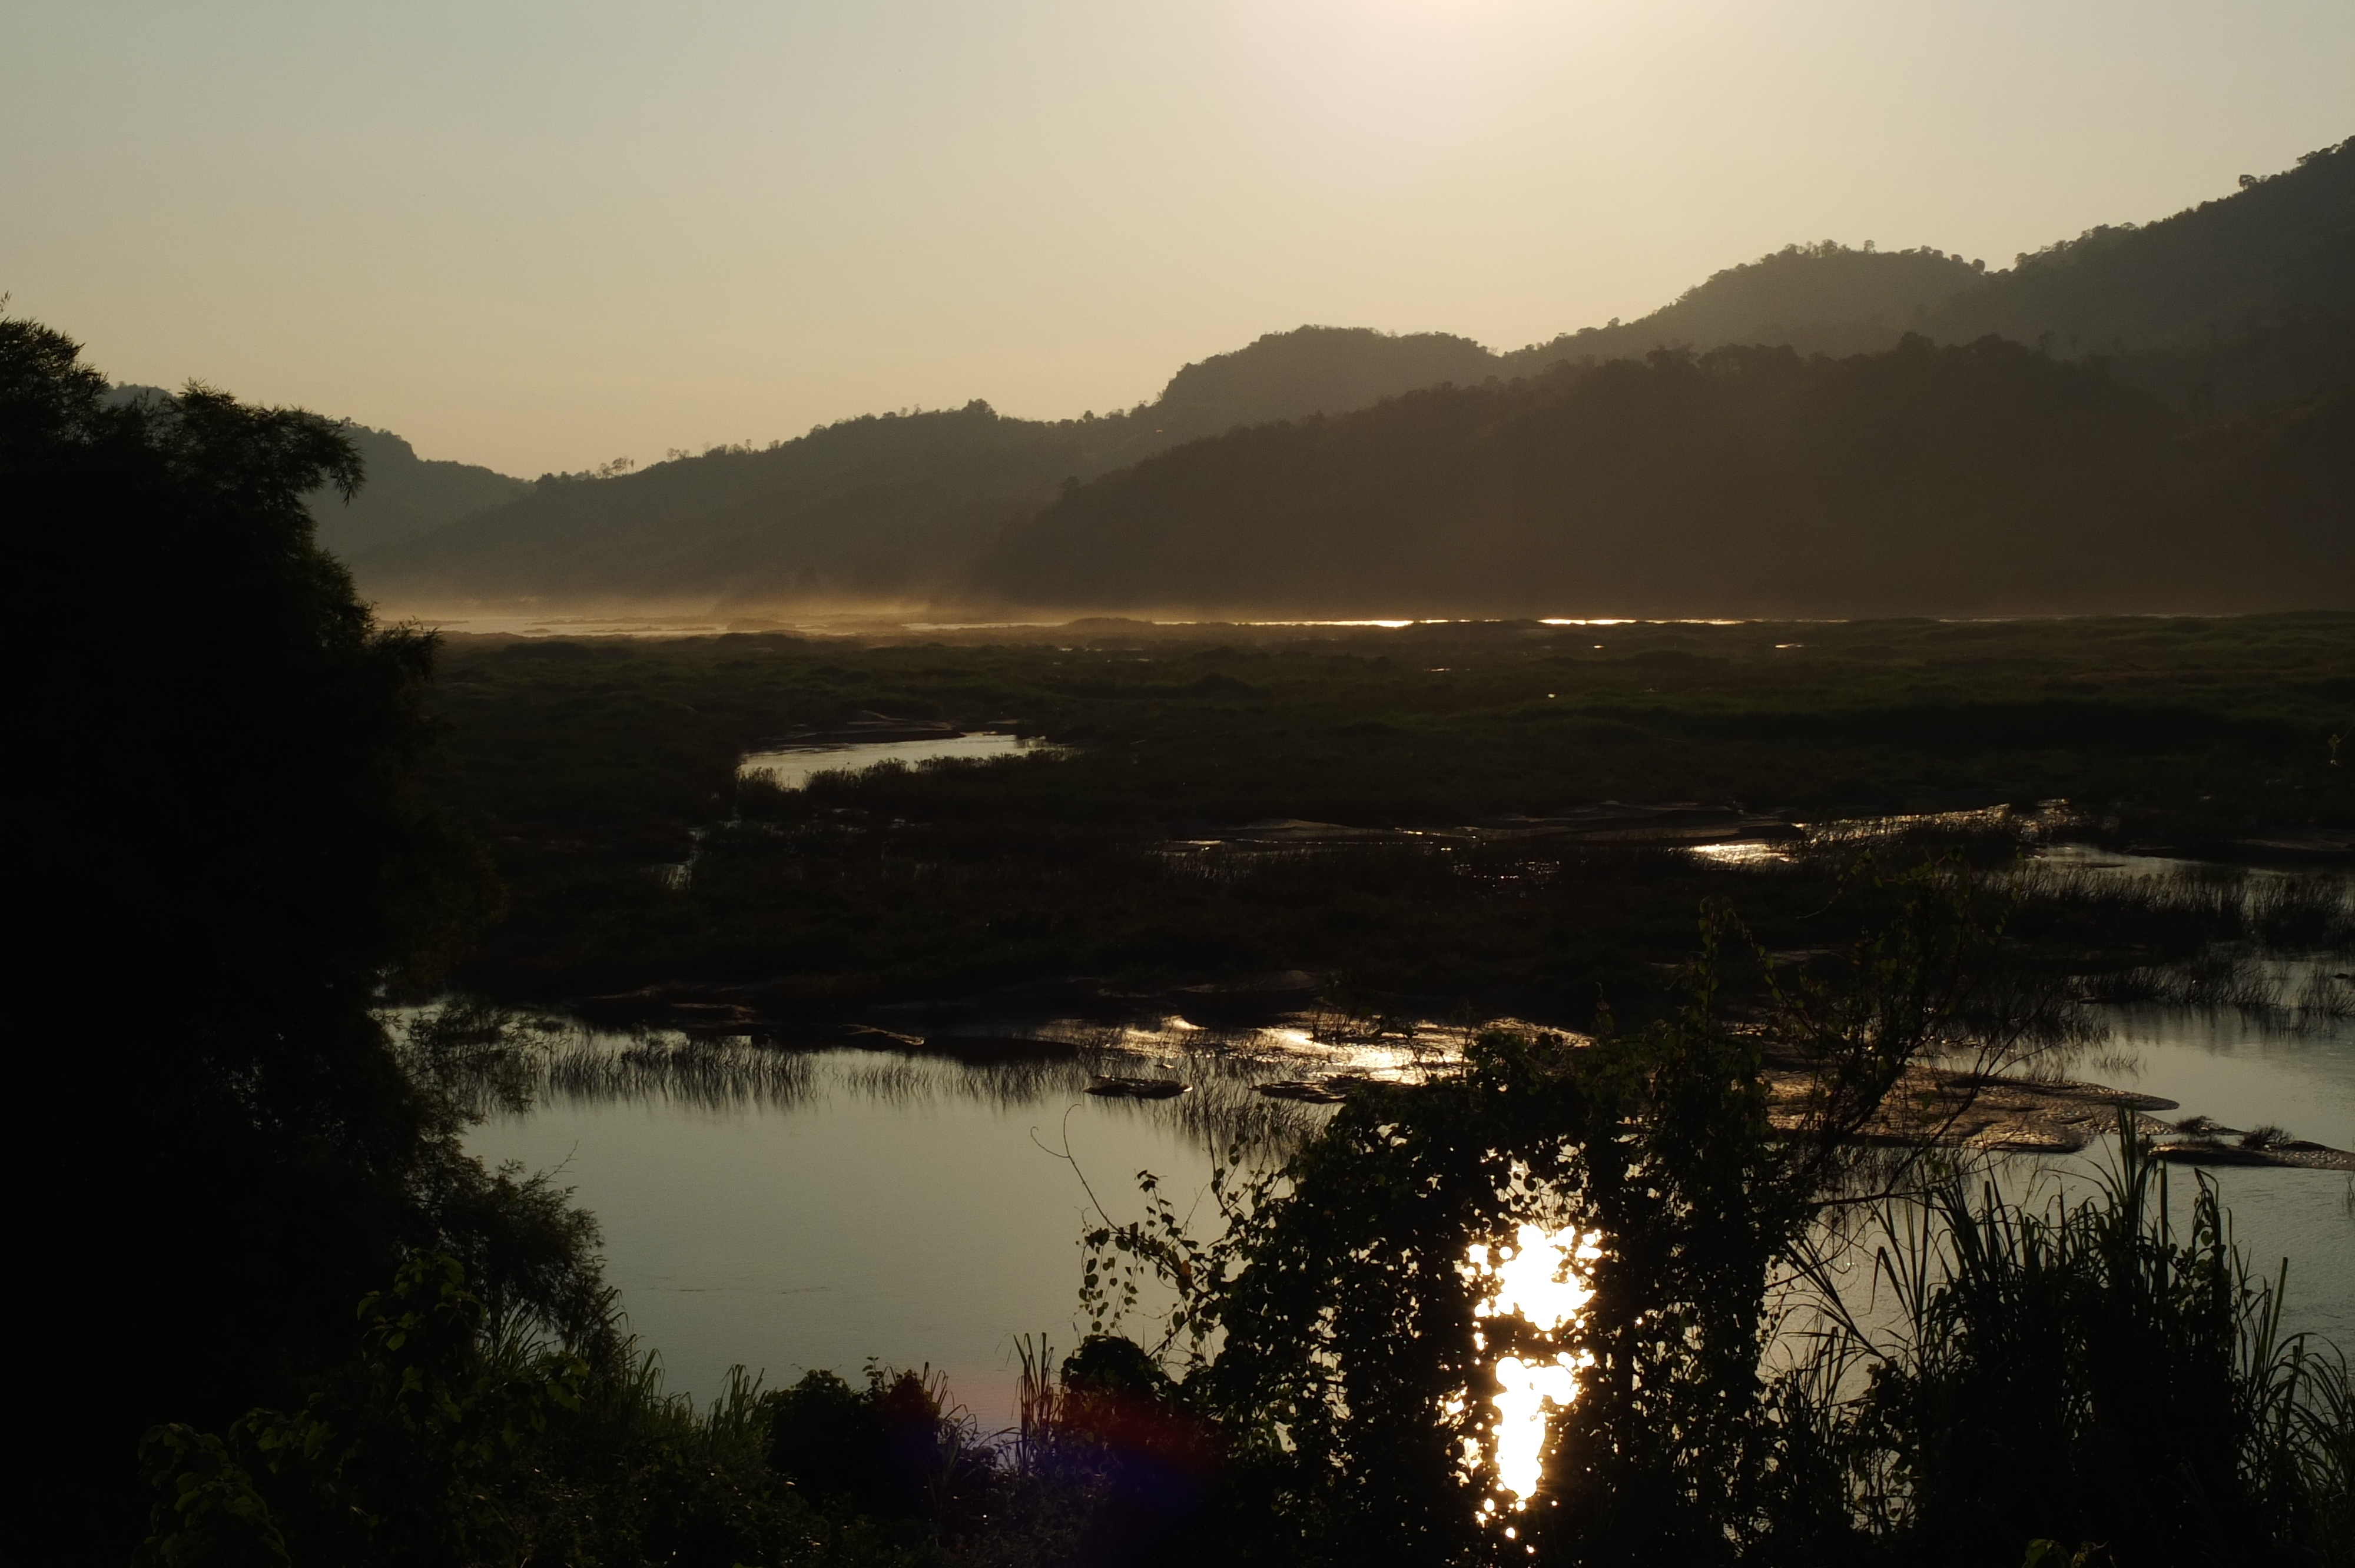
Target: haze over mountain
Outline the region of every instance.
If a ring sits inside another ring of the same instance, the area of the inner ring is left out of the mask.
[[[1564,361],[1638,357],[1661,345],[1705,349],[1735,343],[1786,345],[1806,353],[1841,354],[1874,351],[1892,346],[1905,331],[1922,328],[1933,309],[1980,281],[1985,267],[1932,249],[1887,251],[1829,241],[1792,245],[1778,252],[1721,270],[1671,303],[1634,322],[1588,328],[1497,358],[1499,371],[1520,375]]]
[[[1468,340],[1439,334],[1396,336],[1366,330],[1305,327],[1180,369],[1156,401],[1124,412],[1051,422],[1006,418],[978,400],[960,409],[859,416],[762,449],[727,445],[625,474],[547,476],[506,505],[407,543],[389,538],[348,554],[372,592],[446,600],[481,598],[800,599],[900,599],[939,589],[998,528],[1038,511],[1066,481],[1084,481],[1172,446],[1240,425],[1360,407],[1423,385],[1493,373],[1494,355]]]
[[[1199,574],[1156,588],[1137,563],[1177,558],[1142,542],[1145,525],[1209,541],[1219,508],[1256,515],[1273,549],[1295,521],[1331,548],[1333,520],[1271,510],[1267,499],[1289,486],[1276,452],[1316,469],[1316,442],[1226,432],[1280,421],[1342,418],[1421,387],[1472,387],[1651,353],[1760,344],[1822,355],[1891,351],[1909,332],[1946,344],[1998,334],[2064,360],[2100,360],[2117,387],[2147,394],[2158,419],[2209,419],[2311,397],[2355,375],[2355,143],[2308,155],[2297,167],[2157,223],[2099,228],[1996,270],[1931,249],[1887,251],[1828,243],[1797,246],[1720,272],[1654,313],[1497,355],[1464,337],[1305,326],[1182,368],[1152,404],[1059,422],[1006,418],[978,401],[961,409],[860,417],[764,449],[717,448],[630,473],[544,477],[525,493],[433,529],[343,530],[346,552],[368,591],[401,609],[486,601],[901,605],[984,592],[1003,601],[1075,608],[1273,603],[1259,587],[1225,597]],[[1204,439],[1251,457],[1188,459],[1189,514],[1173,513],[1168,466],[1120,471]],[[1441,521],[1457,501],[1389,464],[1393,482],[1429,497],[1432,550],[1445,551]],[[1469,484],[1431,443],[1376,411],[1392,435]],[[1593,393],[1559,405],[1603,420],[1619,417]],[[1516,419],[1520,414],[1440,414],[1424,403],[1417,418]],[[1566,384],[1550,386],[1515,396],[1560,400]],[[1203,464],[1230,474],[1228,489],[1203,482]],[[2324,591],[2293,575],[2279,591]],[[1574,445],[1582,432],[1563,427],[1550,439]],[[1060,564],[1033,546],[1058,538]]]
[[[2343,388],[2287,414],[2192,429],[2155,398],[2088,366],[1993,337],[1954,347],[1913,336],[1881,355],[1803,357],[1786,347],[1737,347],[1554,368],[1504,386],[1425,389],[1348,416],[1267,425],[1178,449],[1073,491],[1001,541],[975,575],[1009,609],[1215,617],[1872,616],[2355,607],[2355,392]]]

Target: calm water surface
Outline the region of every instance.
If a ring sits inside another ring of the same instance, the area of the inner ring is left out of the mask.
[[[2277,1125],[2299,1139],[2355,1150],[2355,1024],[2345,1020],[2307,1031],[2269,1028],[2232,1010],[2118,1009],[2111,1045],[2086,1075],[2179,1101],[2182,1109],[2160,1114],[2171,1121],[2200,1113],[2231,1128]],[[2292,1328],[2321,1332],[2355,1353],[2355,1179],[2343,1172],[2263,1167],[2222,1167],[2210,1170],[2233,1218],[2234,1234],[2259,1266],[2269,1272],[2286,1257],[2291,1264],[2285,1310]],[[2193,1186],[2190,1171],[2176,1166],[2170,1183],[2179,1193]]]
[[[823,1367],[856,1377],[866,1361],[945,1369],[957,1393],[991,1427],[1012,1420],[1016,1336],[1044,1334],[1060,1351],[1071,1348],[1090,1185],[1115,1221],[1142,1217],[1136,1173],[1150,1169],[1185,1208],[1208,1187],[1213,1150],[1243,1137],[1265,1153],[1323,1119],[1326,1109],[1259,1097],[1248,1086],[1337,1065],[1288,1053],[1306,1041],[1273,1031],[1246,1043],[1275,1053],[1178,1058],[1166,1051],[986,1066],[888,1051],[831,1050],[793,1058],[801,1075],[773,1092],[556,1091],[525,1117],[497,1118],[474,1130],[469,1148],[487,1160],[553,1171],[602,1222],[610,1282],[619,1288],[634,1330],[662,1352],[669,1387],[708,1396],[739,1361],[775,1383]],[[1115,1100],[1083,1092],[1097,1073],[1178,1077],[1196,1086],[1175,1101]],[[1400,1054],[1375,1050],[1338,1065],[1393,1070]]]
[[[1181,1056],[1142,1065],[1063,1063],[1018,1072],[887,1052],[828,1051],[805,1057],[806,1075],[777,1095],[557,1094],[528,1114],[476,1128],[474,1152],[557,1172],[603,1224],[609,1273],[640,1336],[662,1351],[671,1387],[708,1396],[738,1361],[778,1383],[822,1367],[856,1376],[866,1361],[940,1367],[987,1426],[1011,1420],[1016,1336],[1045,1333],[1060,1349],[1072,1345],[1088,1181],[1117,1220],[1137,1217],[1136,1171],[1153,1170],[1183,1208],[1207,1187],[1212,1157],[1236,1116],[1315,1119],[1323,1112],[1252,1095],[1250,1079],[1300,1075],[1298,1062],[1188,1068]],[[2293,1035],[2259,1032],[2233,1014],[2127,1012],[2095,1076],[2171,1097],[2237,1128],[2269,1122],[2342,1149],[2355,1143],[2355,1031]],[[2289,1323],[2355,1348],[2355,1226],[2345,1173],[2227,1167],[2213,1171],[2243,1245],[2265,1272],[2290,1258]],[[1094,1069],[1186,1077],[1201,1086],[1178,1101],[1103,1099],[1081,1092]],[[2099,1147],[2083,1156],[2018,1162],[2008,1182],[2090,1176],[2103,1158]],[[2169,1171],[2179,1207],[2194,1186],[2190,1171]]]
[[[1089,1187],[1118,1221],[1141,1213],[1135,1175],[1151,1169],[1183,1209],[1207,1188],[1213,1149],[1245,1135],[1263,1158],[1329,1113],[1252,1094],[1252,1083],[1346,1068],[1411,1076],[1418,1059],[1450,1047],[1319,1046],[1299,1029],[1212,1034],[1167,1019],[1147,1029],[1099,1033],[1089,1050],[1044,1062],[983,1065],[893,1051],[831,1050],[794,1056],[784,1078],[756,1090],[651,1082],[556,1085],[532,1112],[477,1128],[470,1144],[483,1157],[555,1171],[602,1224],[609,1276],[644,1341],[661,1350],[670,1387],[709,1396],[739,1361],[775,1383],[823,1367],[855,1377],[867,1361],[939,1367],[987,1427],[1012,1420],[1016,1336],[1045,1334],[1059,1350],[1071,1346]],[[2110,1009],[2110,1039],[2069,1068],[2070,1074],[2157,1095],[2234,1128],[2277,1125],[2296,1137],[2355,1149],[2355,1020],[2290,1029],[2232,1010]],[[2265,1274],[2288,1258],[2287,1327],[2323,1333],[2355,1352],[2355,1181],[2340,1171],[2211,1168],[2242,1245]],[[1009,755],[1022,747],[1011,735],[765,753],[747,759],[795,786],[816,769],[885,760]],[[2009,1160],[2001,1178],[2009,1191],[2078,1189],[2108,1158],[2100,1144],[2083,1155]],[[1161,1103],[1104,1098],[1082,1092],[1099,1072],[1178,1077],[1197,1088]],[[2155,874],[2174,863],[2069,851],[2055,857],[2124,876]],[[2178,1207],[2188,1207],[2195,1173],[2180,1165],[2169,1171]]]
[[[1043,743],[1007,734],[977,732],[949,737],[796,747],[748,754],[740,765],[740,774],[766,774],[783,788],[798,789],[815,773],[826,770],[858,771],[891,760],[912,766],[936,759],[986,759],[1039,748]]]
[[[477,1152],[560,1172],[604,1226],[610,1282],[619,1287],[634,1330],[662,1351],[670,1387],[709,1395],[736,1361],[785,1382],[810,1368],[833,1368],[855,1378],[866,1360],[944,1368],[956,1393],[994,1427],[1010,1418],[1015,1335],[1045,1333],[1060,1350],[1071,1347],[1086,1194],[1073,1168],[1034,1141],[1069,1150],[1111,1208],[1134,1218],[1134,1172],[1150,1167],[1183,1194],[1200,1189],[1209,1175],[1208,1151],[1146,1105],[1074,1095],[1004,1107],[944,1089],[919,1099],[879,1097],[850,1085],[845,1069],[901,1063],[843,1054],[820,1066],[821,1088],[797,1105],[714,1109],[662,1099],[560,1104],[477,1130]]]

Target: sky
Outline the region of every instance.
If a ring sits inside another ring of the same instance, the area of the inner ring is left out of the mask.
[[[1305,323],[1458,333],[1504,349],[1658,307],[1713,271],[1800,239],[1938,247],[1996,265],[2099,223],[2158,218],[2355,133],[2355,5],[2349,0],[0,0],[0,282],[12,312],[69,332],[116,380],[174,386],[196,376],[254,401],[301,405],[407,435],[421,452],[530,474],[785,436],[855,413],[987,399],[1005,413],[1060,418],[1150,399],[1178,366]]]

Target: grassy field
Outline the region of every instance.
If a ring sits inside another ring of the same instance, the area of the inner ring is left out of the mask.
[[[1492,623],[1383,628],[1164,627],[1113,621],[900,641],[742,635],[671,641],[451,639],[435,702],[447,735],[428,782],[432,797],[492,847],[509,907],[462,968],[461,983],[506,1000],[549,1001],[660,986],[679,996],[729,987],[768,1017],[829,1017],[867,1006],[1071,980],[1136,990],[1309,969],[1353,1008],[1581,1019],[1600,1001],[1641,1009],[1691,946],[1699,902],[1724,894],[1776,945],[1833,940],[1856,915],[1824,908],[1830,871],[1770,877],[1711,868],[1659,849],[1384,840],[1345,849],[1171,851],[1263,818],[1423,831],[1609,801],[1724,803],[1807,821],[2066,800],[2082,820],[2073,836],[2197,853],[2262,834],[2355,826],[2355,615],[2211,620],[1590,625]],[[793,793],[736,780],[737,759],[763,740],[867,711],[1019,731],[1059,743],[1053,753],[828,778]],[[2110,934],[2120,961],[2149,958],[2144,933]],[[652,868],[694,857],[692,874],[672,886]],[[2012,837],[1979,832],[1980,853],[2009,854]]]

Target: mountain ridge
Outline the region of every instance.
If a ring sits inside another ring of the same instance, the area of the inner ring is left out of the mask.
[[[1188,443],[1282,420],[1343,416],[1432,386],[1503,384],[1558,366],[1760,342],[1836,356],[1891,352],[1909,332],[1952,344],[1995,332],[2074,358],[2105,358],[2111,375],[2188,418],[2211,419],[2315,396],[2355,373],[2355,144],[2342,143],[2303,158],[2296,167],[2149,225],[2105,227],[2021,257],[2001,272],[1933,248],[1885,251],[1820,241],[1721,270],[1651,314],[1498,354],[1455,334],[1305,326],[1181,366],[1155,400],[1118,413],[1055,421],[1009,419],[978,400],[956,410],[856,417],[759,450],[727,446],[618,476],[545,476],[521,494],[441,526],[354,546],[349,557],[370,593],[408,603],[691,600],[736,607],[834,601],[913,605],[958,595],[966,567],[1067,492]]]
[[[1272,424],[1185,446],[1073,490],[1001,538],[975,571],[976,599],[1001,615],[1141,614],[1181,619],[1930,616],[2355,609],[2355,387],[2265,415],[2198,427],[2099,366],[2062,360],[1991,334],[1964,346],[1909,334],[1892,350],[1838,358],[1753,345],[1572,365],[1497,386],[1426,388],[1352,414]]]

